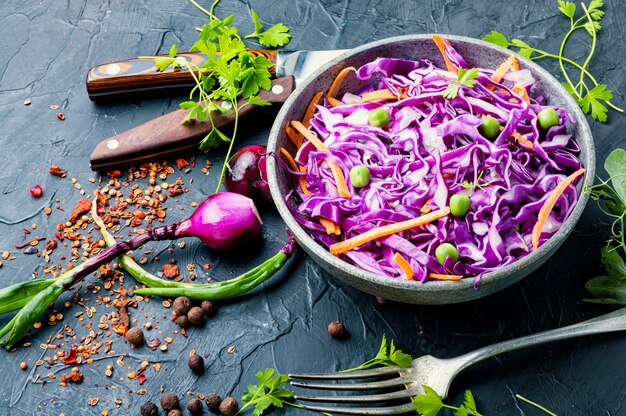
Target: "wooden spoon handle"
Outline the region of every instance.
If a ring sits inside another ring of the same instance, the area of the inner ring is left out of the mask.
[[[89,98],[93,101],[108,101],[123,98],[138,98],[157,95],[164,93],[188,92],[195,84],[191,73],[187,70],[169,68],[161,72],[154,65],[154,59],[133,58],[95,66],[89,70],[86,79],[86,85]],[[199,53],[184,52],[176,54],[186,58],[197,66],[202,65],[206,59],[206,55]],[[263,55],[275,64],[278,52],[269,50],[249,50],[256,55]],[[275,76],[275,72],[272,68],[272,76]]]
[[[181,125],[181,121],[190,111],[180,109],[164,115],[108,138],[100,142],[93,151],[90,158],[91,170],[108,172],[123,167],[131,165],[137,166],[149,162],[169,158],[198,150],[200,140],[210,132],[212,128],[209,118],[201,122],[194,120]],[[272,104],[283,104],[295,87],[294,77],[290,76],[272,80],[272,90],[262,90],[258,96]],[[221,130],[234,123],[234,112],[226,113],[212,112],[211,117],[215,126]],[[255,109],[260,107],[248,105],[239,111],[240,120]],[[238,104],[243,105],[246,100],[240,100]]]

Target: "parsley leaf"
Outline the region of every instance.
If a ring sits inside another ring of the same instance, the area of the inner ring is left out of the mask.
[[[519,39],[513,39],[511,42],[512,45],[518,47],[519,49],[518,53],[523,56],[527,58],[531,58],[534,51],[532,47],[526,43]]]
[[[602,0],[592,0],[589,5],[587,10],[593,20],[597,21],[601,20],[605,13],[601,10],[604,5]]]
[[[243,412],[247,407],[254,406],[253,416],[260,416],[264,414],[266,410],[273,406],[281,409],[286,404],[296,407],[301,406],[290,402],[294,396],[293,392],[285,388],[281,388],[289,379],[289,377],[278,373],[272,368],[268,368],[263,371],[259,371],[256,376],[260,382],[256,385],[249,385],[246,392],[243,393],[241,400],[243,405],[238,414]]]
[[[457,80],[447,79],[451,84],[442,92],[442,97],[449,99],[455,98],[458,94],[459,88],[463,86],[471,88],[476,84],[476,79],[479,74],[477,68],[472,68],[467,70],[463,68],[458,68]]]
[[[413,399],[413,403],[417,412],[422,416],[433,416],[437,415],[444,405],[441,399],[437,393],[431,388],[425,385],[422,386],[425,393],[417,396]]]
[[[264,31],[258,15],[254,9],[251,9],[251,13],[254,24],[254,32],[251,34],[244,37],[251,38],[255,37],[259,39],[259,44],[269,47],[274,47],[283,46],[290,42],[291,34],[288,33],[290,29],[281,23],[276,24],[268,29]]]
[[[607,119],[607,108],[599,101],[601,100],[607,102],[612,99],[612,91],[607,89],[606,84],[598,84],[592,89],[588,91],[586,95],[582,97],[579,104],[583,111],[588,114],[591,109],[591,114],[593,118],[604,123]]]
[[[511,44],[503,34],[494,30],[490,33],[485,36],[484,36],[482,40],[489,42],[493,44],[501,46],[506,48],[510,46]]]
[[[396,348],[393,339],[388,346],[386,336],[383,335],[379,349],[375,357],[364,362],[364,363],[357,367],[341,371],[343,372],[347,372],[370,368],[376,366],[389,366],[410,367],[412,358],[410,355],[405,353],[401,350]]]
[[[563,14],[571,19],[573,19],[574,16],[576,11],[576,4],[569,1],[558,0],[559,10]]]

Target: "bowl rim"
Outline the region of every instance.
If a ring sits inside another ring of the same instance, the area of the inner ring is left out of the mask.
[[[581,137],[576,138],[577,143],[586,142],[588,162],[584,167],[586,171],[577,203],[570,215],[555,234],[536,250],[512,263],[494,271],[486,273],[480,277],[480,286],[486,285],[507,277],[515,272],[530,266],[543,257],[550,258],[549,254],[563,243],[582,215],[589,198],[589,193],[585,191],[586,187],[592,185],[595,176],[596,156],[595,144],[587,119],[576,102],[555,77],[536,63],[506,48],[478,39],[460,35],[436,34],[447,40],[471,44],[515,56],[524,66],[561,90],[561,95],[573,110],[573,119],[580,124]],[[268,158],[268,181],[273,200],[280,215],[299,242],[325,262],[345,273],[372,284],[415,292],[452,292],[475,287],[476,278],[467,278],[457,281],[434,281],[422,282],[414,280],[397,279],[367,271],[347,262],[332,254],[311,237],[294,218],[288,208],[278,185],[276,171],[279,167],[274,158]],[[288,98],[277,115],[270,132],[267,148],[269,152],[274,151],[287,113],[291,107],[300,97],[305,87],[330,68],[351,57],[380,46],[406,41],[419,41],[432,39],[433,33],[395,36],[364,44],[337,56],[319,68],[305,79]]]

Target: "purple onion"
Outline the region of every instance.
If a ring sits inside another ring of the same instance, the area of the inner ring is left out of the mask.
[[[267,201],[272,201],[267,180],[266,165],[266,157],[267,151],[265,146],[254,144],[242,148],[237,151],[228,162],[228,167],[224,182],[227,190],[251,198],[261,194]]]

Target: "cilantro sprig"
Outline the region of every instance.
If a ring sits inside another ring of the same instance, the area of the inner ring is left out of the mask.
[[[456,80],[444,77],[450,83],[446,89],[442,93],[443,98],[451,99],[457,97],[460,88],[464,86],[469,88],[473,88],[476,83],[476,79],[479,74],[477,68],[466,69],[462,68],[458,68],[458,72]]]
[[[600,122],[607,121],[608,106],[619,113],[624,111],[612,103],[613,94],[606,84],[600,84],[588,69],[590,63],[596,49],[597,37],[602,27],[600,22],[605,13],[602,9],[604,5],[602,0],[591,0],[588,5],[581,3],[582,15],[576,17],[577,7],[572,1],[558,0],[559,11],[570,20],[570,28],[563,36],[558,54],[548,52],[534,47],[520,39],[509,40],[506,36],[499,32],[493,31],[485,36],[483,40],[508,48],[517,48],[518,53],[532,60],[550,58],[558,60],[560,69],[566,81],[563,85],[576,101],[584,112]],[[585,30],[591,38],[591,45],[588,53],[583,63],[581,64],[564,56],[564,51],[573,34],[580,30]],[[577,83],[573,80],[570,72],[573,68],[579,75]]]
[[[375,366],[391,366],[410,367],[412,358],[410,355],[405,353],[401,350],[396,348],[393,339],[388,346],[386,337],[383,335],[379,350],[375,357],[365,362],[357,367],[341,371],[347,372],[365,369]]]
[[[181,122],[186,123],[193,119],[200,121],[209,120],[212,129],[199,143],[200,150],[205,151],[229,142],[229,146],[218,184],[217,192],[221,186],[236,136],[239,122],[239,112],[248,105],[265,106],[270,104],[258,95],[261,90],[268,90],[272,87],[270,70],[274,64],[263,55],[255,55],[246,46],[236,28],[232,26],[234,19],[232,15],[222,19],[217,18],[214,11],[220,0],[214,0],[209,11],[205,9],[194,0],[188,0],[209,17],[210,21],[199,29],[198,39],[191,48],[191,52],[198,52],[206,56],[205,62],[200,65],[196,65],[183,56],[177,56],[178,49],[176,45],[171,46],[168,57],[155,58],[155,65],[161,72],[170,67],[189,71],[196,84],[189,94],[189,99],[180,104],[180,108],[190,110]],[[286,28],[282,24],[280,29],[271,28],[267,31],[257,33],[263,27],[258,20],[258,15],[253,11],[256,32],[262,44],[270,43],[274,46],[281,46],[289,41],[290,35],[285,35]],[[213,118],[214,112],[225,113],[234,113],[234,121],[232,133],[230,137],[216,127]],[[280,36],[274,32],[282,33]]]

